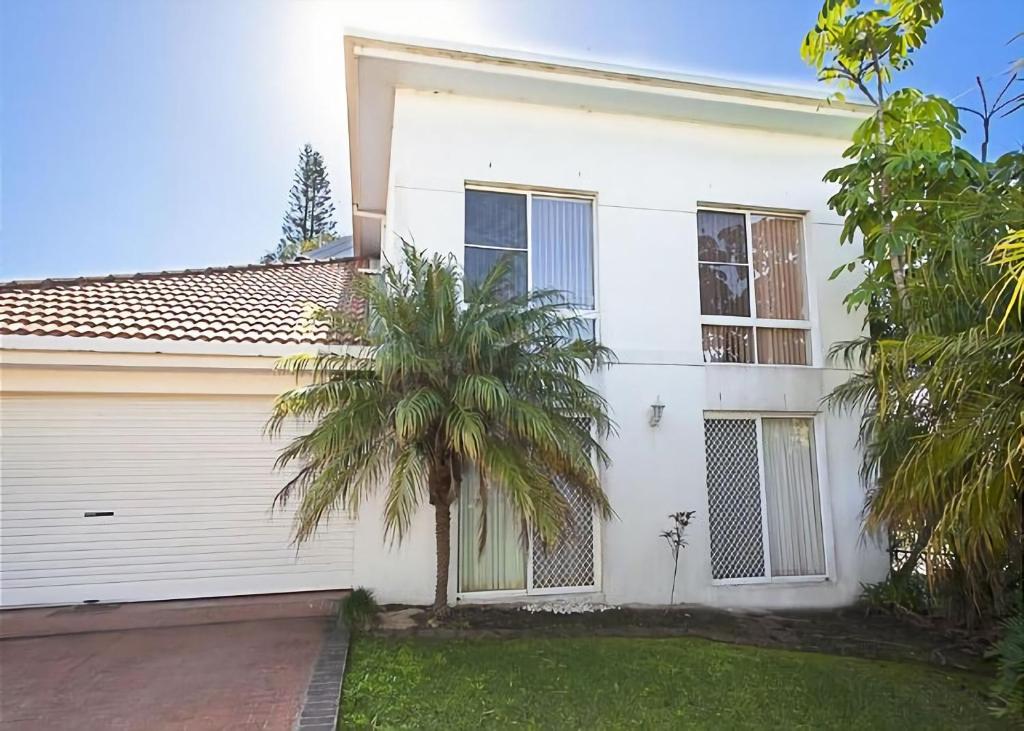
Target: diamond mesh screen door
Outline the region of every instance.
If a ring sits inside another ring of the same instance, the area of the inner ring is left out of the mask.
[[[547,549],[538,537],[531,540],[532,577],[531,586],[533,593],[568,589],[579,590],[596,588],[596,533],[595,514],[593,508],[574,491],[560,485],[559,489],[570,505],[567,522],[559,539]]]
[[[730,419],[708,418],[705,422],[705,440],[711,545],[712,577],[716,579],[760,578],[766,576],[762,513],[761,483],[758,455],[758,435],[756,419]]]
[[[557,488],[566,500],[569,506],[566,524],[559,539],[546,549],[542,541],[531,535],[530,548],[531,563],[530,572],[530,593],[554,593],[565,590],[579,591],[597,589],[597,531],[598,525],[595,511],[577,492],[562,484],[556,484]],[[589,420],[580,419],[576,423],[587,430],[590,425]]]

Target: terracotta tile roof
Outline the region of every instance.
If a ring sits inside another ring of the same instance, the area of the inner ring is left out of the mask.
[[[36,335],[248,343],[339,343],[324,324],[311,322],[309,312],[316,307],[360,306],[350,300],[350,283],[357,268],[365,264],[353,258],[322,261],[268,264],[163,272],[0,283],[0,335]]]

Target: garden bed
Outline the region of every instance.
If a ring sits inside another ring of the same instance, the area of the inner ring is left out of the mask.
[[[399,612],[407,621],[394,624],[395,630],[377,630],[377,634],[401,634],[443,638],[620,636],[629,637],[667,637],[690,636],[734,644],[824,653],[872,659],[918,662],[990,674],[992,665],[983,657],[991,639],[951,628],[852,608],[827,611],[773,612],[769,613],[735,612],[692,606],[663,608],[589,606],[592,611],[565,613],[539,611],[506,605],[465,605],[455,608],[443,622],[431,621],[425,611],[404,607],[387,606],[385,616]]]

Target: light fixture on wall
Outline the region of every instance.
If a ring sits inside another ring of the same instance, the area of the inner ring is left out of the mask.
[[[660,395],[650,407],[650,414],[649,423],[651,427],[656,427],[660,424],[665,407],[666,406],[660,402]]]

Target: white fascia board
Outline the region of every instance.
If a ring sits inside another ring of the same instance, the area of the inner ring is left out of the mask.
[[[353,59],[360,56],[408,62],[470,66],[493,65],[496,71],[549,78],[561,76],[574,83],[582,83],[587,77],[596,86],[656,86],[668,93],[673,90],[707,94],[709,98],[719,98],[724,95],[748,97],[754,100],[796,103],[802,106],[818,106],[829,103],[830,92],[817,86],[802,86],[762,83],[680,73],[666,70],[637,67],[456,43],[397,36],[349,29],[346,33]],[[854,102],[828,105],[826,109],[848,111],[863,117],[872,111],[871,106]]]

